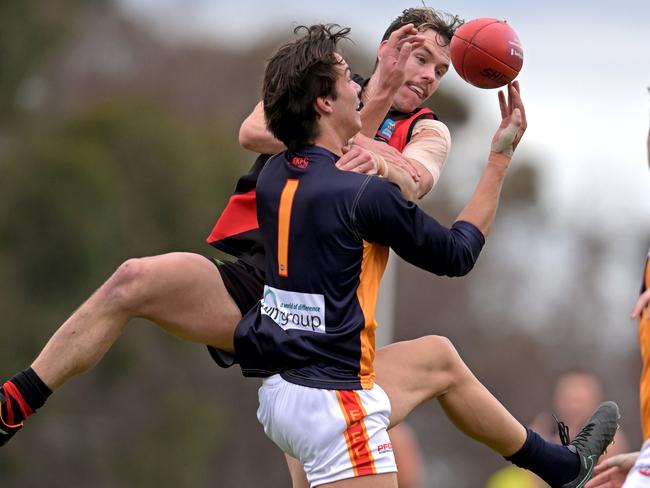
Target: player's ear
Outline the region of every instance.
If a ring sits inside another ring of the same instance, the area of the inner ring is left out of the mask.
[[[385,47],[388,42],[388,40],[383,40],[385,41],[381,41],[380,45],[378,46],[377,55],[377,59],[380,60],[381,60],[383,55],[383,51]]]
[[[332,101],[330,97],[317,97],[315,104],[316,111],[320,114],[330,114],[333,110]]]

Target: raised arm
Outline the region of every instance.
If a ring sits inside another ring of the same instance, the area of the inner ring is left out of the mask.
[[[508,94],[507,101],[503,92],[499,91],[498,95],[502,121],[493,138],[487,164],[471,199],[455,220],[469,222],[478,228],[485,237],[488,235],[495,218],[504,177],[514,152],[527,126],[524,107],[520,95],[519,83],[516,81],[508,86]]]
[[[526,127],[524,108],[519,96],[518,83],[510,86],[507,102],[502,92],[499,96],[502,121],[492,141],[491,150],[486,167],[475,191],[469,202],[459,215],[451,229],[446,228],[427,215],[412,203],[404,201],[394,187],[377,179],[370,178],[363,190],[354,213],[352,225],[364,239],[389,245],[405,260],[421,268],[440,275],[457,276],[464,275],[472,269],[495,217],[504,176],[513,153]]]
[[[405,74],[405,64],[413,48],[423,44],[425,38],[419,34],[412,24],[407,24],[393,32],[387,40],[382,42],[378,51],[378,64],[373,75],[378,81],[369,85],[365,94],[365,104],[361,111],[362,128],[360,133],[373,138],[391,107],[396,91],[404,84]]]

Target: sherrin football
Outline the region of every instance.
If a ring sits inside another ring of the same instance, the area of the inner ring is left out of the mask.
[[[505,85],[514,80],[521,70],[523,63],[523,49],[518,36],[514,30],[506,21],[492,18],[480,18],[465,23],[457,29],[451,41],[450,48],[451,60],[455,69],[464,80],[473,85],[480,88],[497,88]]]

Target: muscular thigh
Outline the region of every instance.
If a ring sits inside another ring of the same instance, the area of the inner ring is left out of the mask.
[[[233,351],[233,332],[241,316],[239,309],[226,289],[220,274],[215,264],[203,256],[191,253],[172,253],[163,255],[139,259],[140,273],[147,278],[138,281],[147,288],[145,295],[148,299],[142,304],[140,316],[155,322],[171,334],[185,340],[211,345],[227,351]]]
[[[428,336],[419,339],[391,344],[378,350],[375,359],[376,381],[388,395],[391,405],[391,413],[390,426],[398,425],[412,410],[425,401],[444,393],[452,383],[454,362],[457,354],[448,339],[438,336]]]
[[[398,488],[396,473],[387,473],[385,474],[373,475],[354,478],[344,480],[332,483],[323,484],[318,486],[324,488]]]

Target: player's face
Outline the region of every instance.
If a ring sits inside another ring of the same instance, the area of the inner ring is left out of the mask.
[[[351,79],[351,74],[349,66],[341,56],[337,54],[336,55],[340,63],[336,65],[337,72],[336,91],[336,99],[332,101],[336,126],[347,139],[348,139],[361,130],[361,122],[360,113],[358,109],[360,103],[359,98],[360,88],[358,84]]]
[[[427,100],[437,89],[442,78],[448,71],[450,64],[450,53],[449,46],[442,46],[442,39],[437,32],[429,29],[419,34],[425,37],[424,44],[413,50],[405,66],[405,84],[397,91],[393,101],[393,108],[405,113],[410,112]]]

